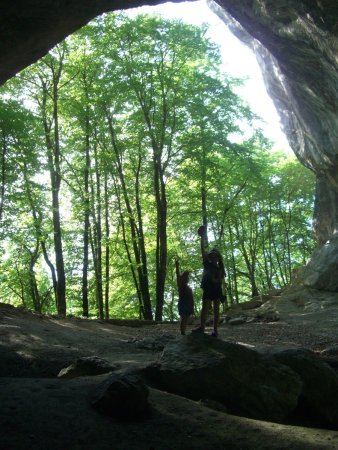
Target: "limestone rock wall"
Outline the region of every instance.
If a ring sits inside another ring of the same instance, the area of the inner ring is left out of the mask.
[[[337,234],[338,224],[338,100],[338,75],[337,52],[338,48],[337,31],[338,3],[329,1],[257,0],[246,0],[239,2],[235,0],[209,0],[209,6],[230,28],[237,37],[253,49],[260,65],[268,92],[275,104],[285,132],[292,148],[301,162],[317,174],[317,187],[314,220],[316,238],[319,244],[323,244],[333,235]]]

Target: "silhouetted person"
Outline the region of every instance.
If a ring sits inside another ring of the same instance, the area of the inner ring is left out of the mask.
[[[224,284],[224,278],[226,275],[222,257],[219,251],[215,248],[210,251],[207,251],[206,246],[206,230],[204,226],[201,226],[198,230],[201,242],[201,250],[204,270],[202,278],[201,287],[203,289],[201,317],[200,322],[200,326],[192,331],[204,333],[206,321],[211,304],[213,304],[213,312],[214,316],[213,325],[213,331],[212,336],[217,337],[218,335],[218,327],[220,312],[220,304],[225,299],[222,287]]]
[[[193,314],[194,310],[194,302],[192,290],[188,285],[189,277],[189,272],[187,271],[180,273],[179,262],[176,258],[175,262],[176,272],[176,277],[179,296],[178,306],[178,310],[180,317],[180,330],[182,335],[186,334],[185,333],[187,324],[189,317]]]

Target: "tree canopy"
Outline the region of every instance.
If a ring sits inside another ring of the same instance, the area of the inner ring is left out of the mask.
[[[5,85],[0,91],[0,151],[1,171],[0,196],[1,244],[0,299],[43,312],[110,318],[175,319],[177,299],[174,260],[179,257],[182,269],[190,269],[197,307],[200,302],[200,277],[202,268],[196,231],[201,223],[207,226],[209,243],[220,248],[226,265],[229,303],[237,303],[272,289],[288,286],[296,268],[305,263],[314,246],[311,228],[314,182],[313,174],[290,156],[272,151],[272,144],[262,135],[258,119],[235,90],[243,82],[222,72],[219,48],[206,37],[206,27],[196,27],[179,21],[144,15],[131,18],[124,14],[107,14],[97,19],[56,47],[46,56]]]

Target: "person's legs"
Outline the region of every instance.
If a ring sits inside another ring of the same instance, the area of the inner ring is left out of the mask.
[[[210,303],[212,303],[208,300],[203,300],[201,315],[201,328],[204,333],[207,318],[208,316],[208,312],[210,307]]]
[[[184,315],[182,317],[181,315],[180,326],[180,330],[182,335],[186,334],[185,333],[188,319],[188,316]]]
[[[218,335],[218,328],[220,313],[220,300],[214,300],[213,303],[214,318],[213,323],[214,332],[213,334],[216,338]]]
[[[202,302],[202,308],[200,322],[200,326],[192,330],[192,332],[195,332],[204,333],[205,329],[206,322],[208,315],[208,311],[210,307],[210,303],[212,303],[208,300],[203,299]]]

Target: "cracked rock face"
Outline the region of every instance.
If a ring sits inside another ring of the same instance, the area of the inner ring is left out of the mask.
[[[326,244],[338,235],[338,73],[337,52],[338,46],[337,31],[338,3],[331,0],[208,0],[209,7],[222,18],[236,36],[252,48],[260,65],[268,92],[275,104],[290,145],[301,162],[315,173],[317,178],[314,217],[314,231],[319,246]],[[0,85],[42,56],[57,43],[98,15],[104,12],[144,5],[153,5],[165,2],[150,0],[13,0],[0,5]],[[324,261],[323,271],[331,264]]]
[[[235,35],[253,49],[260,65],[268,92],[274,102],[281,119],[284,131],[294,152],[304,165],[314,171],[317,177],[315,215],[315,235],[319,244],[323,244],[337,232],[338,216],[338,116],[337,111],[338,105],[337,22],[338,8],[337,3],[328,1],[258,0],[249,0],[238,2],[234,0],[218,0],[217,2],[209,1],[209,6],[230,28]]]

